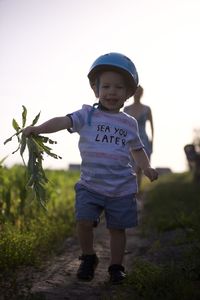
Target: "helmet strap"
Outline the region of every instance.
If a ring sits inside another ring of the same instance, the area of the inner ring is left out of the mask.
[[[108,111],[110,110],[105,107],[105,105],[104,107],[100,101],[99,100],[98,107],[99,109],[103,111]]]

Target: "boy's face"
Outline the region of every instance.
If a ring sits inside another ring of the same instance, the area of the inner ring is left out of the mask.
[[[106,71],[101,74],[99,80],[99,84],[98,91],[95,91],[95,93],[102,105],[106,108],[111,112],[116,113],[114,112],[119,112],[120,108],[124,105],[124,103],[128,97],[127,93],[127,89],[124,80],[123,76],[119,73],[111,71]]]

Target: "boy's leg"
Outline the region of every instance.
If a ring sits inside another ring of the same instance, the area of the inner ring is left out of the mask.
[[[93,223],[92,221],[84,220],[80,220],[82,221],[77,221],[77,232],[81,249],[82,250],[82,254],[87,255],[85,254],[90,255],[95,253],[93,246]]]
[[[122,265],[123,261],[126,243],[126,237],[125,230],[123,229],[110,229],[110,240],[111,260],[110,265],[108,269],[108,271],[110,275],[110,282],[113,284],[119,284],[124,280],[126,276],[124,268]]]
[[[98,258],[94,251],[93,240],[93,235],[94,221],[98,220],[99,217],[103,209],[104,205],[104,197],[94,192],[89,190],[78,182],[75,186],[76,196],[75,208],[75,212],[77,223],[77,231],[81,249],[83,254],[80,257],[81,263],[77,272],[77,277],[82,280],[86,280],[88,281],[93,279],[95,269],[98,263]]]
[[[123,262],[124,255],[126,243],[126,237],[125,230],[123,229],[109,229],[110,233],[110,246],[111,256],[111,260],[110,264],[120,264],[120,266]]]
[[[82,255],[78,258],[82,261],[78,269],[77,273],[77,277],[81,280],[89,281],[93,279],[95,270],[97,266],[98,262],[98,258],[95,253],[93,246],[93,221],[82,220],[77,222],[77,231],[81,249],[82,251]]]
[[[126,228],[131,228],[137,225],[137,205],[136,201],[135,194],[131,194],[122,197],[108,198],[106,203],[105,214],[107,226],[110,232],[111,263],[108,269],[110,276],[110,282],[114,284],[118,284],[122,282],[126,276],[123,265],[122,266],[123,261],[126,243],[126,231],[125,233]]]

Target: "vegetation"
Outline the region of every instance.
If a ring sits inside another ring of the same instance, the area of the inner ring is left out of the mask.
[[[143,234],[152,241],[145,254],[137,257],[133,264],[133,269],[128,279],[126,286],[122,290],[122,294],[127,289],[134,299],[145,299],[152,300],[156,299],[169,300],[186,300],[191,299],[195,300],[200,299],[199,283],[200,275],[200,225],[199,221],[200,209],[200,186],[196,185],[192,182],[191,175],[187,173],[175,174],[161,177],[157,182],[150,185],[145,184],[144,189],[148,195],[145,205],[143,220],[142,224]],[[132,299],[131,297],[126,299]]]
[[[25,166],[26,166],[23,156],[25,149],[28,148],[28,152],[29,154],[26,173],[27,179],[27,184],[26,182],[27,187],[32,188],[35,194],[36,198],[45,209],[46,199],[46,184],[48,183],[48,179],[43,168],[42,162],[44,154],[46,154],[56,159],[61,158],[61,157],[51,151],[52,149],[46,145],[47,143],[52,144],[56,144],[57,142],[52,140],[47,137],[39,135],[36,136],[32,135],[27,139],[23,134],[23,129],[25,128],[27,120],[27,110],[25,106],[22,106],[23,110],[22,111],[22,124],[20,128],[19,123],[13,118],[12,125],[15,131],[16,132],[3,143],[5,144],[12,141],[13,137],[16,137],[18,142],[18,148],[12,153],[14,154],[19,150],[23,161]],[[31,126],[36,125],[40,116],[39,112],[32,121]],[[0,163],[1,165],[2,161],[1,159]]]
[[[30,191],[26,189],[26,176],[25,178],[26,168],[17,164],[10,169],[4,167],[0,168],[0,258],[0,270],[2,271],[16,268],[21,265],[36,265],[45,256],[53,251],[67,236],[71,235],[74,227],[74,213],[73,209],[74,197],[74,193],[73,186],[79,175],[78,173],[59,170],[57,171],[46,170],[49,181],[46,191],[47,202],[46,206],[46,210],[41,209],[41,204],[34,200],[34,195]]]
[[[172,174],[161,176],[157,182],[149,184],[143,180],[143,189],[146,197],[141,227],[143,236],[149,241],[149,245],[134,259],[132,272],[128,275],[128,279],[124,285],[118,289],[117,299],[152,300],[156,299],[169,300],[195,300],[200,299],[199,283],[200,277],[200,225],[199,221],[200,209],[200,186],[192,182],[192,176],[188,173]],[[0,268],[2,275],[7,271],[14,271],[20,266],[38,265],[44,257],[51,254],[62,242],[68,236],[73,234],[74,222],[74,191],[73,187],[79,176],[78,172],[68,172],[61,170],[44,170],[49,180],[45,190],[47,199],[46,210],[41,209],[40,203],[34,200],[34,192],[26,189],[26,168],[18,164],[9,169],[1,166],[0,171]]]

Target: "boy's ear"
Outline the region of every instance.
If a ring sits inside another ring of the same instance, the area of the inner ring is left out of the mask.
[[[132,95],[132,91],[129,89],[127,89],[127,99],[129,99]]]
[[[93,84],[92,87],[92,89],[94,93],[96,98],[100,97],[99,96],[99,92],[97,87],[96,84]]]

